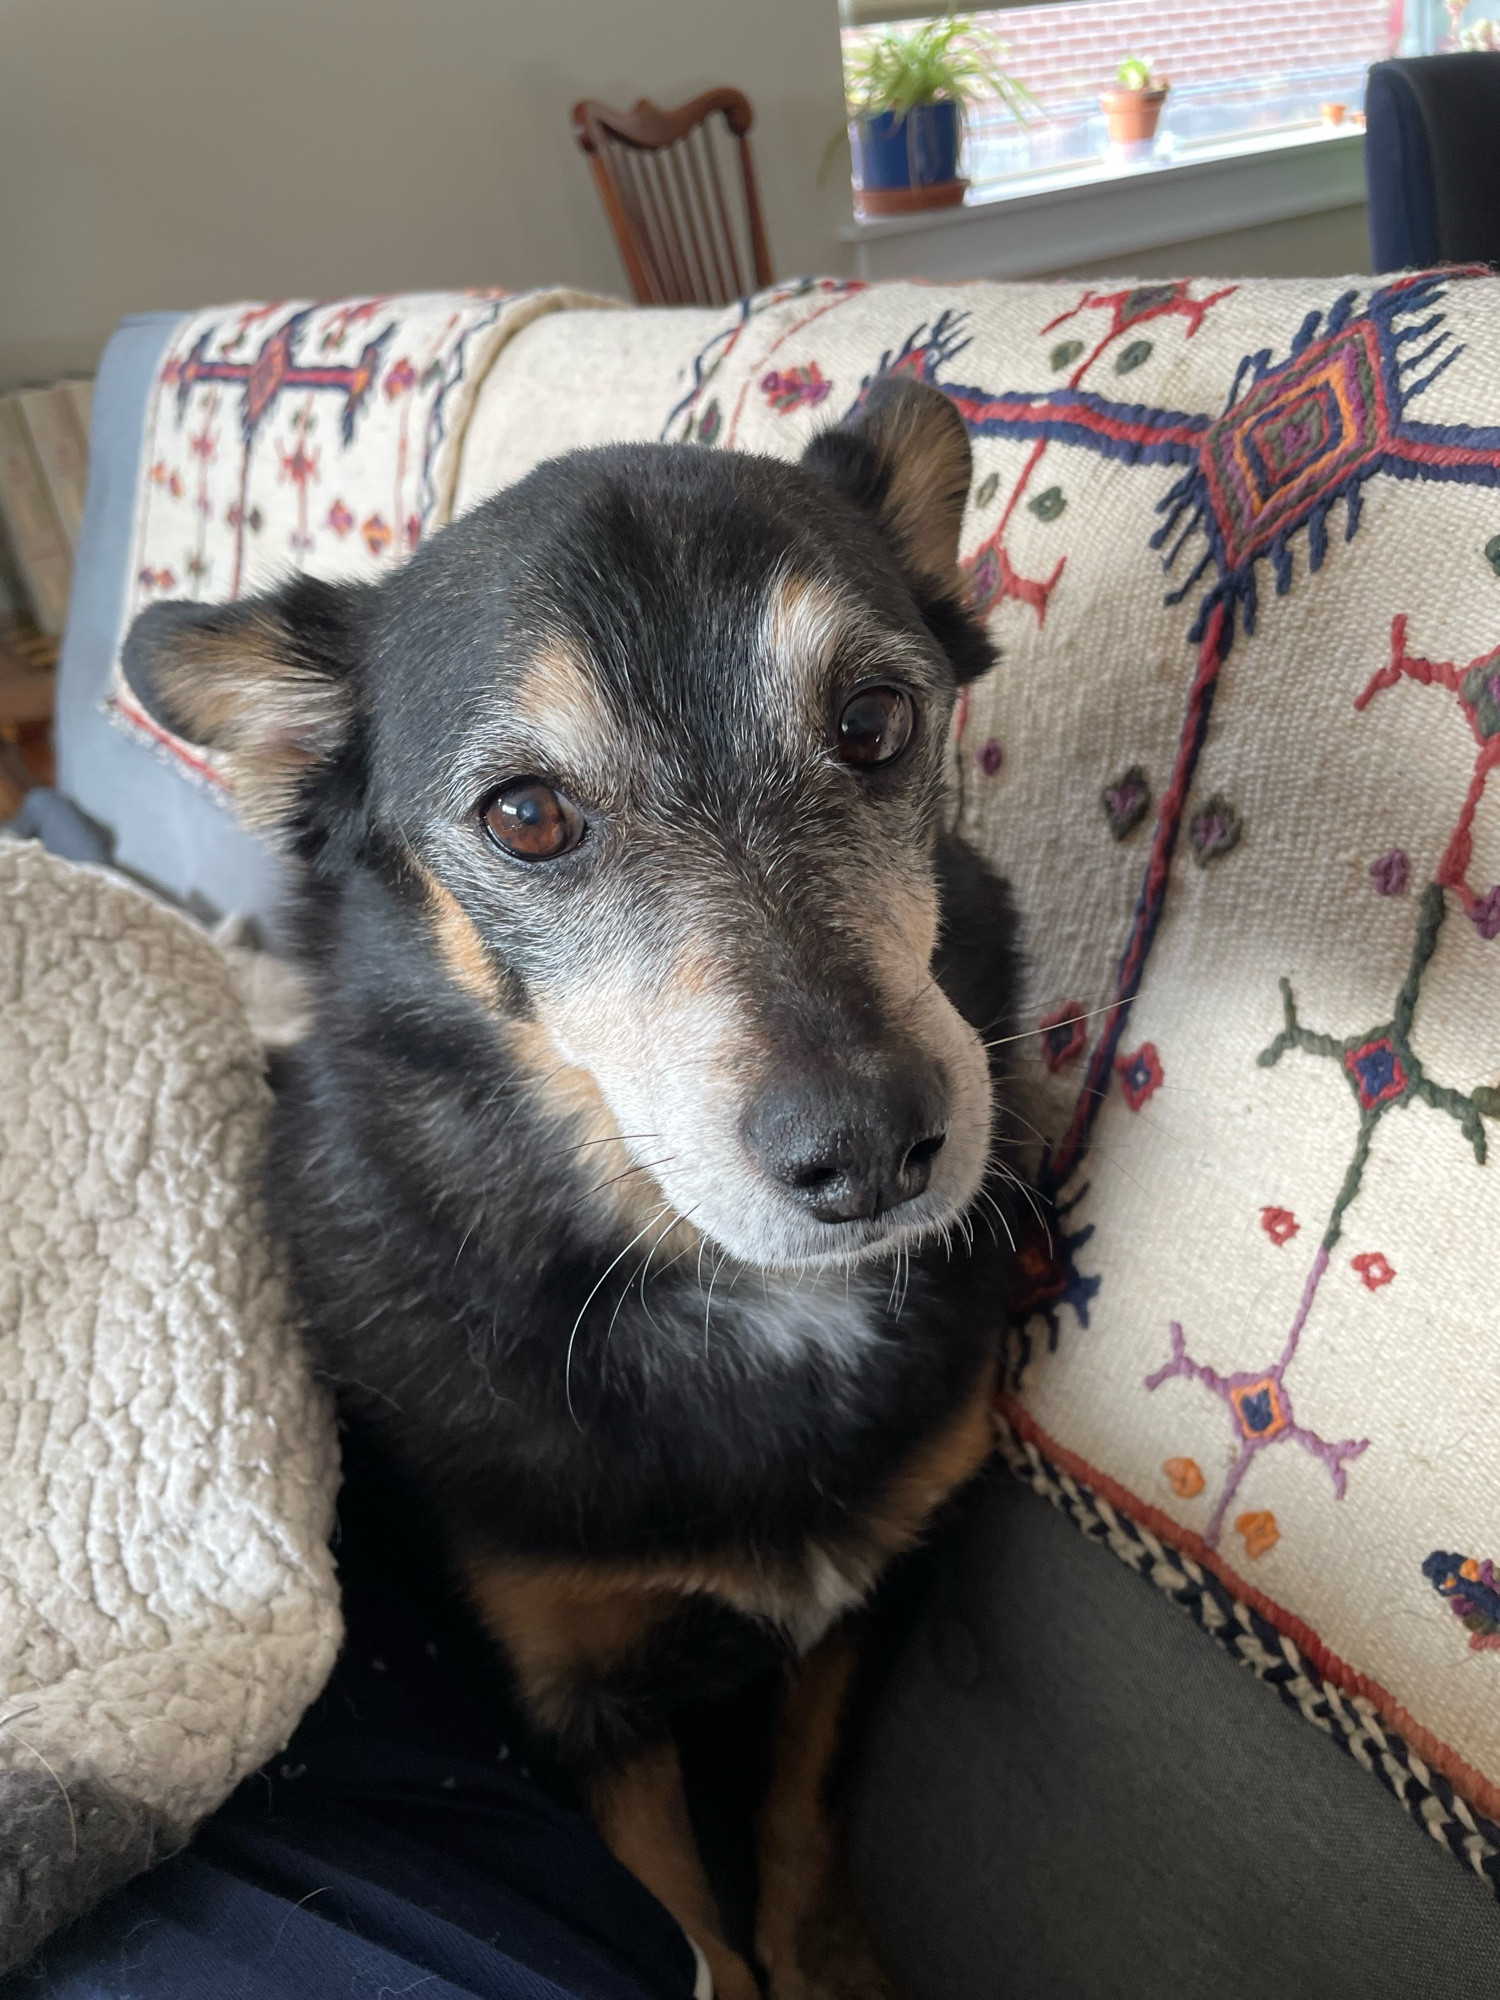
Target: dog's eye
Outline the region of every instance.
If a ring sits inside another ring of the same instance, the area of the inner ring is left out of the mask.
[[[587,825],[576,806],[538,778],[519,778],[508,783],[483,807],[483,822],[491,838],[506,851],[528,861],[552,860],[574,849],[582,839]]]
[[[838,716],[835,748],[842,761],[865,769],[889,763],[901,754],[912,736],[915,722],[913,702],[907,691],[895,686],[884,685],[861,688],[846,700]]]

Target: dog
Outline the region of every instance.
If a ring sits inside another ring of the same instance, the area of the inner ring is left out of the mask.
[[[182,736],[225,752],[241,812],[289,853],[315,1022],[278,1094],[264,1188],[317,1364],[420,1496],[531,1717],[575,1776],[609,1845],[673,1913],[707,1959],[720,2000],[754,2000],[758,1978],[725,1940],[684,1806],[673,1714],[772,1668],[785,1682],[761,1821],[755,1952],[774,2000],[889,1992],[841,1881],[830,1777],[856,1673],[861,1606],[988,1454],[1005,1245],[993,1240],[1005,1087],[996,1038],[1011,1019],[1018,969],[1007,889],[950,830],[950,724],[958,690],[993,665],[993,649],[966,605],[957,552],[972,463],[963,421],[939,391],[884,377],[795,464],[689,446],[621,445],[556,458],[445,529],[380,584],[336,586],[304,577],[247,602],[158,604],[130,632],[124,672],[146,710]]]

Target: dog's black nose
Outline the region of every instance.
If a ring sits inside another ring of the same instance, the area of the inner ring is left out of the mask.
[[[936,1077],[916,1076],[904,1071],[871,1077],[851,1075],[834,1080],[807,1076],[784,1079],[764,1089],[752,1105],[742,1125],[746,1144],[764,1170],[821,1221],[832,1223],[873,1218],[921,1194],[930,1182],[932,1164],[946,1141],[944,1095]]]

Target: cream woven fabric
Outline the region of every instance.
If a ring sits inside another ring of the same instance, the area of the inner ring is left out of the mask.
[[[369,579],[404,561],[422,538],[449,519],[461,450],[476,394],[510,337],[542,315],[614,302],[563,289],[521,294],[492,290],[222,306],[190,315],[177,325],[159,364],[143,437],[122,633],[146,605],[173,597],[222,601],[264,589],[298,570],[329,579]],[[110,713],[129,730],[163,748],[187,774],[215,788],[219,763],[156,729],[116,670],[111,684]]]
[[[338,1461],[328,1402],[311,1381],[289,1321],[280,1271],[259,1224],[254,1184],[269,1096],[228,965],[197,928],[114,878],[59,862],[34,846],[0,841],[0,1540],[0,1970],[26,1954],[44,1932],[173,1845],[285,1740],[329,1673],[342,1629],[328,1548]]]

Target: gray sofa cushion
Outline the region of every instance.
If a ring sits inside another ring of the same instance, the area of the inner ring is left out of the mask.
[[[863,1770],[852,1845],[856,1887],[905,2000],[1477,2000],[1500,1989],[1500,1906],[1485,1880],[1457,1865],[1355,1762],[1200,1631],[1184,1612],[1024,1486],[1000,1472],[982,1490],[943,1568],[925,1626],[909,1646],[879,1712]]]

